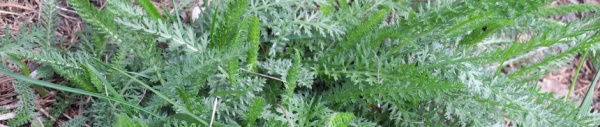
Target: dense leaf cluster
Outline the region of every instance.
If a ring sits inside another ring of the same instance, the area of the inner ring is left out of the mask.
[[[566,23],[546,19],[550,16],[580,12],[594,12],[600,10],[598,5],[568,5],[555,7],[547,6],[548,0],[510,1],[482,0],[441,0],[425,2],[410,0],[224,0],[210,4],[195,22],[185,23],[179,18],[184,7],[174,7],[174,13],[166,11],[158,16],[153,7],[142,4],[143,9],[134,7],[124,0],[107,0],[106,8],[99,10],[86,0],[67,0],[70,4],[87,23],[86,32],[79,35],[80,41],[69,49],[54,43],[57,39],[52,32],[55,27],[53,3],[48,3],[44,22],[16,38],[6,37],[1,43],[0,59],[12,56],[33,60],[44,65],[37,71],[42,80],[57,75],[65,78],[69,81],[59,85],[39,81],[2,71],[26,82],[14,82],[21,97],[19,116],[13,125],[21,125],[32,120],[28,114],[33,113],[33,91],[24,85],[30,83],[79,95],[97,97],[85,106],[88,123],[95,126],[340,126],[497,126],[508,124],[526,126],[587,126],[600,124],[599,114],[577,114],[578,107],[569,102],[555,99],[551,94],[541,93],[535,84],[540,77],[565,64],[566,60],[579,53],[598,50],[600,38],[598,16],[592,15],[577,21]],[[539,61],[524,62],[521,68],[502,73],[505,65],[528,59],[538,52],[544,52],[546,56],[535,56]],[[64,124],[75,126],[87,122],[79,117]],[[73,102],[59,101],[55,107],[60,109]],[[532,36],[527,40],[518,40],[525,35]]]

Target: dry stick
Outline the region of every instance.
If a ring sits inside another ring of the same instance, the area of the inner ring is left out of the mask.
[[[138,100],[137,104],[139,105],[144,98],[146,94],[147,89],[144,89],[143,94],[142,92],[142,97]]]
[[[214,120],[216,112],[216,108],[218,103],[217,104],[218,100],[218,97],[217,99],[216,97],[214,102],[212,115],[210,125],[209,123],[209,127],[212,127]]]
[[[109,89],[105,86],[107,85],[101,84],[104,85],[104,91],[106,96],[109,97],[110,96],[108,90]],[[116,109],[116,106],[111,102],[113,101],[108,101],[111,106]],[[105,76],[104,78],[106,78]]]
[[[62,11],[65,11],[73,14],[77,14],[77,12],[73,10],[67,9],[59,6],[55,6],[56,8]]]
[[[56,119],[52,116],[43,108],[39,108],[38,110],[47,117],[51,119],[50,120],[54,121],[55,123],[56,121]]]
[[[104,2],[98,10],[100,11],[105,8],[105,7],[107,4],[107,2],[105,2],[105,4]]]
[[[0,121],[5,120],[7,120],[12,119],[16,117],[16,113],[12,112],[5,114],[0,114]]]
[[[5,11],[0,10],[0,14],[10,14],[14,15],[21,16],[21,14],[11,12]]]
[[[280,81],[284,83],[286,82],[281,79],[276,78],[271,76],[266,75],[254,72],[248,70],[243,68],[240,68],[241,71],[242,69],[242,71],[257,75],[272,79]]]
[[[14,7],[23,9],[31,11],[35,11],[36,10],[30,7],[23,6],[21,5],[13,4],[7,3],[9,4],[0,4],[0,7]]]
[[[41,6],[36,10],[37,14],[38,12],[37,19],[39,22],[42,16],[42,13],[41,13],[43,9],[44,9],[46,8],[42,8],[46,6]],[[40,4],[39,0],[35,0],[35,1],[37,4],[38,5],[42,5],[44,4]],[[44,0],[44,2],[46,2],[48,1]]]
[[[46,8],[47,6],[45,5],[50,4],[57,4],[56,1],[44,0],[42,1],[45,3],[40,3],[39,0],[35,0],[35,3],[36,1],[37,5],[41,5],[38,8],[35,12],[37,13],[37,17],[36,17],[38,21],[41,21],[42,19],[43,11],[44,11],[48,10]],[[55,2],[53,3],[50,2]],[[46,3],[47,2],[49,3]]]
[[[69,114],[63,113],[61,114],[66,117],[67,119],[68,117],[68,120],[74,119],[71,117],[67,115]]]
[[[293,121],[291,120],[287,114],[287,112],[285,108],[278,104],[275,105],[282,109],[285,117],[290,125],[290,127],[294,127]]]

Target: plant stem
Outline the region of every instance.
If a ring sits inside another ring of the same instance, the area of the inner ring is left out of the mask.
[[[575,74],[573,78],[572,83],[569,90],[567,96],[566,94],[565,101],[567,101],[569,99],[572,92],[573,90],[574,92],[574,88],[576,81],[577,83],[578,76],[582,66],[583,65],[585,60],[586,60],[588,52],[585,52],[579,61],[579,64],[576,70]]]

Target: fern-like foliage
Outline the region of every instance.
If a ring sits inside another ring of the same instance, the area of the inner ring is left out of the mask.
[[[227,7],[223,14],[223,19],[219,23],[216,29],[213,28],[214,32],[212,31],[210,32],[215,34],[211,36],[211,47],[222,48],[226,48],[224,47],[234,45],[237,43],[237,39],[239,34],[240,29],[239,28],[241,23],[241,19],[248,5],[249,4],[247,0],[238,0],[236,1],[232,1],[227,4]]]
[[[259,18],[262,29],[261,28],[261,33],[271,33],[270,37],[269,34],[261,34],[261,40],[270,42],[268,55],[275,55],[282,52],[290,40],[295,40],[308,38],[339,39],[345,32],[346,28],[341,26],[342,23],[335,22],[330,16],[324,16],[322,12],[318,11],[317,5],[330,5],[328,1],[324,0],[249,0],[250,3],[246,14],[253,15]]]
[[[193,24],[176,19],[182,7],[174,1],[173,13],[165,11],[162,19],[155,19],[156,13],[148,15],[125,0],[108,0],[106,7],[100,10],[86,0],[69,0],[68,2],[89,25],[85,26],[87,32],[79,35],[80,41],[74,48],[67,49],[48,45],[56,38],[47,33],[55,27],[50,17],[40,26],[34,27],[40,31],[22,32],[15,38],[8,36],[2,40],[0,58],[13,55],[43,64],[39,71],[44,79],[56,74],[67,79],[66,86],[101,93],[113,100],[91,100],[84,113],[93,126],[207,126],[211,123],[215,126],[458,126],[502,126],[509,123],[520,126],[581,126],[598,125],[600,117],[597,113],[577,117],[578,108],[570,102],[554,99],[551,94],[543,93],[535,86],[536,80],[563,65],[573,56],[580,52],[595,51],[600,48],[598,44],[600,23],[597,14],[567,23],[550,20],[546,17],[572,13],[600,11],[599,5],[582,4],[551,7],[546,4],[551,0],[510,1],[442,0],[435,1],[389,0],[233,0],[213,1]],[[126,102],[143,107],[138,110],[112,101]],[[519,62],[521,68],[507,69],[505,65]],[[21,119],[13,125],[22,125],[31,119]],[[45,12],[51,16],[55,12],[49,7]],[[46,40],[41,43],[31,43],[37,40]],[[30,114],[28,109],[19,114]],[[539,51],[547,55],[536,56]],[[530,36],[525,40],[518,40],[525,36]]]
[[[254,69],[257,65],[257,60],[260,43],[260,26],[258,18],[251,18],[250,22],[251,22],[248,29],[248,33],[247,40],[249,43],[249,47],[250,47],[248,51],[247,56],[246,62],[248,62],[248,69],[250,70],[254,70]]]
[[[99,101],[101,100],[93,102],[90,106],[90,109],[84,111],[84,116],[90,116],[89,123],[94,123],[91,125],[98,126],[112,126],[118,122],[118,121],[115,120],[118,116],[113,113],[118,112],[113,108],[112,108],[111,104],[106,102],[107,101]]]
[[[60,125],[60,127],[78,127],[85,126],[86,118],[82,116],[78,116]]]
[[[35,107],[36,100],[34,91],[25,83],[19,82],[13,82],[13,87],[15,90],[19,95],[19,100],[18,104],[16,117],[9,121],[8,124],[10,126],[21,126],[34,120],[35,117],[37,117],[37,113],[35,112],[36,106]]]
[[[330,115],[330,119],[327,123],[326,125],[329,127],[349,126],[350,125],[350,121],[354,118],[354,115],[350,113],[335,113]]]
[[[28,52],[14,52],[20,55],[20,57],[35,60],[41,63],[47,63],[56,73],[64,76],[74,83],[75,86],[84,89],[88,91],[97,91],[97,90],[90,81],[90,78],[84,74],[84,68],[78,63],[84,63],[91,58],[91,57],[86,54],[82,53],[68,53],[64,56],[57,52],[51,52],[43,51],[38,53]],[[45,55],[38,55],[43,54]]]
[[[137,9],[130,5],[125,2],[127,1],[117,0],[107,0],[107,4],[109,5],[106,7],[110,9],[106,9],[112,13],[112,14],[116,15],[128,17],[136,17],[144,15],[141,9]]]
[[[68,1],[68,2],[78,13],[85,21],[90,23],[92,25],[97,26],[95,27],[102,31],[101,32],[106,34],[112,38],[116,40],[116,42],[120,43],[123,42],[123,37],[120,36],[117,30],[117,28],[116,24],[112,21],[111,21],[114,17],[113,15],[109,14],[107,14],[108,12],[104,10],[100,11],[93,6],[90,2],[91,1],[79,0],[70,0],[72,1]]]
[[[264,110],[265,106],[266,106],[265,101],[264,99],[259,97],[260,98],[256,98],[252,104],[246,112],[245,117],[246,115],[247,126],[254,126],[256,121],[261,115],[261,114]]]
[[[39,38],[44,40],[46,41],[42,41],[44,47],[45,46],[49,46],[53,43],[55,42],[56,38],[54,35],[54,32],[56,28],[56,20],[58,20],[54,17],[57,15],[56,0],[51,0],[44,2],[43,10],[40,12],[43,12],[43,20],[41,20],[42,24],[46,28],[42,30],[44,31],[43,37]]]
[[[200,52],[204,51],[203,47],[207,44],[197,44],[196,42],[197,40],[195,34],[192,29],[186,26],[182,26],[181,24],[168,24],[163,21],[158,21],[147,18],[142,18],[141,20],[137,18],[133,19],[129,19],[125,18],[126,19],[116,19],[115,21],[126,26],[135,30],[142,30],[146,32],[146,33],[159,35],[163,40],[167,39],[172,40],[169,46],[172,49],[178,49],[179,47],[183,47],[184,51],[191,52]]]

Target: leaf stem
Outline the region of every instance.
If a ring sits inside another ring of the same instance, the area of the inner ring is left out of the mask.
[[[575,74],[573,78],[572,83],[568,92],[567,96],[565,97],[565,101],[567,101],[569,99],[572,92],[573,90],[574,92],[574,88],[576,81],[577,83],[578,76],[582,66],[583,65],[585,60],[586,60],[588,52],[585,52],[579,61],[579,64],[576,70]]]

